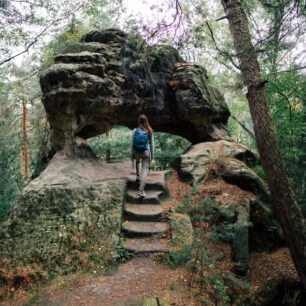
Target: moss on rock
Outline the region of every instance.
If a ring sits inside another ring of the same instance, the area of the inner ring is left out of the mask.
[[[36,264],[49,274],[60,274],[89,269],[97,265],[104,266],[112,261],[112,256],[119,239],[121,225],[122,205],[125,183],[125,179],[118,179],[102,181],[91,184],[81,180],[73,171],[57,176],[58,185],[55,178],[50,176],[54,175],[53,164],[39,177],[27,186],[11,211],[7,219],[0,225],[0,258],[7,258],[15,265],[21,265]],[[85,170],[87,162],[82,162]]]
[[[172,238],[171,236],[171,241],[174,247],[177,248],[181,248],[186,245],[190,245],[192,244],[193,236],[193,230],[190,218],[187,214],[184,214],[173,212],[170,217],[171,232]]]

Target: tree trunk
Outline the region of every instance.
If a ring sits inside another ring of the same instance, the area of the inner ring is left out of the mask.
[[[22,130],[22,140],[21,159],[22,175],[25,177],[29,176],[28,175],[28,157],[27,138],[27,130],[26,132],[27,127],[26,125],[27,117],[26,119],[27,113],[26,102],[24,101],[22,101],[22,120],[21,124]]]
[[[306,287],[306,231],[305,222],[297,202],[283,163],[280,152],[277,146],[273,128],[273,124],[268,104],[268,98],[261,75],[260,68],[257,60],[255,48],[252,43],[248,25],[247,17],[242,6],[242,0],[221,0],[228,20],[235,47],[240,64],[243,79],[248,91],[247,98],[254,126],[254,130],[258,149],[265,174],[272,198],[275,215],[283,229],[286,241],[296,268],[305,289]]]

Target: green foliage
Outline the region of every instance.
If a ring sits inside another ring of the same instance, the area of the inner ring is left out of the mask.
[[[135,255],[134,253],[129,251],[120,244],[118,244],[115,249],[115,250],[112,255],[113,262],[116,263],[122,262],[127,260],[131,258]]]
[[[214,207],[216,202],[210,198],[206,197],[202,199],[195,203],[192,202],[192,196],[190,195],[184,195],[181,201],[178,205],[176,210],[179,212],[187,214],[190,216],[192,222],[198,222],[205,219],[212,218],[212,216],[215,211]]]
[[[213,226],[210,238],[211,242],[216,242],[222,240],[220,241],[231,242],[233,239],[233,228],[225,225],[220,225],[220,224],[217,226]]]
[[[102,135],[89,139],[88,142],[96,154],[103,159],[107,159],[108,151],[112,162],[116,162],[128,159],[130,159],[132,154],[132,130],[122,126],[114,126],[110,131]],[[170,162],[174,159],[189,145],[188,141],[181,137],[164,133],[154,133],[155,151],[154,162],[151,166],[151,170],[160,170],[169,167]]]
[[[182,248],[176,251],[170,251],[166,256],[163,261],[164,264],[172,268],[176,268],[183,265],[189,260],[191,259],[191,253],[192,249],[190,245],[183,245]]]
[[[215,250],[212,246],[217,241],[223,241],[232,242],[235,233],[239,237],[241,229],[244,232],[248,224],[241,222],[238,224],[233,223],[236,219],[234,209],[229,209],[225,207],[221,207],[215,201],[210,198],[206,198],[196,201],[193,199],[192,195],[185,195],[176,210],[190,215],[192,222],[195,224],[204,220],[214,224],[216,221],[218,225],[212,226],[212,230],[209,234],[201,228],[195,227],[193,241],[191,248],[183,248],[174,252],[170,252],[164,262],[173,268],[186,263],[191,271],[190,285],[197,284],[194,293],[198,300],[207,305],[232,305],[235,300],[235,294],[237,287],[246,291],[251,287],[248,283],[236,278],[234,274],[230,273],[226,273],[218,270],[218,263],[224,259],[225,255],[222,251]],[[208,297],[206,288],[212,288],[209,292]],[[218,221],[224,220],[224,224]]]
[[[306,89],[306,79],[305,75],[294,72],[288,73],[280,73],[275,80],[268,83],[267,90],[270,100],[272,113],[278,144],[280,148],[290,177],[294,186],[298,200],[302,206],[306,197],[306,166],[305,162],[306,158],[306,153],[305,149],[306,145],[306,127],[305,123],[306,119],[306,114],[305,103],[306,99],[305,95]],[[302,207],[305,214],[306,210],[306,207]]]
[[[192,189],[192,195],[194,195],[198,194],[199,190],[199,185],[195,184],[193,184]]]
[[[17,116],[17,110],[11,107],[15,104],[10,103],[9,89],[6,83],[2,82],[0,85],[1,89],[0,94],[0,111],[1,115],[0,120],[0,222],[5,218],[12,203],[15,199],[23,185],[23,180],[20,173],[19,160],[19,135],[18,130],[16,131],[15,117]],[[12,96],[14,92],[10,92]]]
[[[81,37],[86,31],[83,24],[78,21],[73,19],[62,32],[58,33],[52,40],[52,41],[47,44],[43,47],[41,56],[40,61],[41,61],[40,70],[44,70],[51,66],[54,62],[54,57],[59,54],[63,53],[67,53],[76,52],[80,51],[80,46],[79,41]]]
[[[122,9],[120,0],[111,1],[105,0],[56,1],[46,0],[42,1],[35,0],[31,1],[2,1],[0,7],[0,16],[1,20],[0,27],[0,61],[8,59],[11,52],[16,53],[16,46],[19,50],[25,50],[29,47],[38,46],[37,54],[39,50],[47,39],[41,39],[47,36],[56,44],[59,34],[68,31],[74,35],[69,34],[67,37],[59,37],[58,46],[54,47],[63,50],[61,44],[75,41],[79,36],[78,29],[86,27],[87,31],[93,27],[111,27],[117,24],[116,19],[121,15]],[[47,59],[52,60],[54,54],[52,50],[53,46],[44,50],[45,64],[49,62]]]
[[[0,132],[0,222],[5,218],[9,209],[11,204],[19,193],[20,189],[23,186],[18,165],[15,161],[19,156],[18,148],[14,148],[7,138]],[[0,128],[1,130],[1,123]]]
[[[194,294],[198,300],[208,305],[218,305],[226,306],[235,304],[235,292],[244,290],[247,293],[250,288],[250,284],[242,279],[238,279],[234,274],[227,272],[219,271],[218,266],[218,262],[223,259],[223,255],[211,248],[210,239],[201,229],[197,229],[195,232],[194,240],[192,248],[192,253],[190,261],[188,262],[188,266],[191,271],[190,285],[194,287]]]
[[[265,176],[262,166],[258,164],[259,165],[255,165],[251,167],[250,167],[259,177],[264,178]]]
[[[23,68],[19,68],[12,66],[10,69],[4,68],[0,71],[0,111],[1,115],[0,120],[0,222],[4,219],[8,212],[12,204],[22,189],[29,180],[38,164],[38,160],[42,157],[42,146],[46,139],[46,135],[48,128],[43,107],[39,99],[40,95],[40,89],[36,85],[38,81],[36,74],[33,74],[32,68],[27,65]],[[22,177],[24,159],[22,155],[26,144],[28,155],[28,177]],[[22,101],[24,101],[27,109],[26,122],[26,138],[24,138],[23,129],[21,128],[22,118]],[[7,74],[16,81],[11,81],[7,79]]]
[[[217,305],[223,306],[227,305],[231,305],[231,300],[229,296],[226,291],[227,291],[228,288],[224,283],[221,277],[217,275],[213,275],[210,279],[210,281],[214,288],[216,293]]]
[[[131,144],[132,132],[129,128],[119,126],[115,126],[112,130],[102,135],[89,139],[88,142],[91,147],[97,155],[103,159],[106,159],[108,150],[110,153],[111,161],[115,162],[126,159],[131,158]]]

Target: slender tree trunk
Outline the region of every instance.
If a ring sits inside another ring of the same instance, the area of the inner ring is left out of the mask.
[[[27,138],[27,134],[26,127],[27,129],[26,123],[27,117],[26,119],[27,113],[26,102],[24,101],[22,101],[22,142],[22,146],[23,150],[22,150],[23,164],[22,162],[23,169],[22,173],[24,177],[27,177],[28,175],[28,157]]]
[[[266,177],[273,201],[273,207],[277,218],[283,229],[286,240],[293,260],[304,287],[306,289],[306,231],[305,222],[297,202],[283,163],[280,152],[277,146],[273,128],[273,124],[268,104],[268,98],[261,75],[260,68],[257,60],[255,48],[252,43],[248,25],[247,17],[242,6],[242,0],[221,0],[228,20],[235,47],[240,64],[243,79],[248,90],[247,97],[254,126],[254,130],[261,161]]]

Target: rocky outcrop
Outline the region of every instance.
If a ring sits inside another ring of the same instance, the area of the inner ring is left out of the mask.
[[[203,219],[215,224],[215,234],[232,245],[232,254],[234,262],[234,269],[237,274],[245,275],[248,265],[248,255],[250,251],[269,251],[280,245],[283,240],[281,228],[275,220],[271,209],[269,192],[265,183],[247,164],[254,165],[258,162],[256,156],[244,146],[238,143],[221,140],[219,141],[200,143],[192,146],[173,163],[182,179],[193,184],[199,191],[196,197],[196,203],[204,208],[205,212]]]
[[[130,169],[123,164],[120,165],[120,171],[114,166],[96,160],[84,159],[69,159],[62,152],[58,152],[54,157],[46,170],[36,179],[31,182],[23,191],[21,196],[15,204],[8,217],[0,226],[0,258],[12,262],[13,267],[19,264],[23,266],[33,263],[49,274],[65,273],[104,266],[111,262],[114,251],[119,239],[121,225],[122,207],[126,178]]]
[[[241,144],[224,140],[213,142],[206,142],[197,144],[192,146],[183,154],[176,159],[172,164],[179,172],[180,177],[184,180],[196,184],[204,180],[205,177],[210,169],[210,165],[212,161],[216,161],[222,164],[222,159],[231,157],[238,161],[241,160],[254,164],[258,158],[248,148]]]
[[[40,81],[43,94],[42,101],[46,110],[51,130],[51,144],[53,153],[61,149],[70,148],[74,145],[74,137],[78,136],[86,139],[106,132],[114,125],[123,125],[131,128],[135,127],[138,115],[144,113],[148,116],[155,131],[161,131],[182,136],[194,143],[215,139],[222,139],[226,133],[225,128],[230,113],[221,94],[209,83],[206,70],[201,66],[185,62],[174,48],[167,46],[149,46],[142,38],[114,29],[88,32],[78,45],[78,52],[59,55],[55,58],[55,63],[41,75]]]

